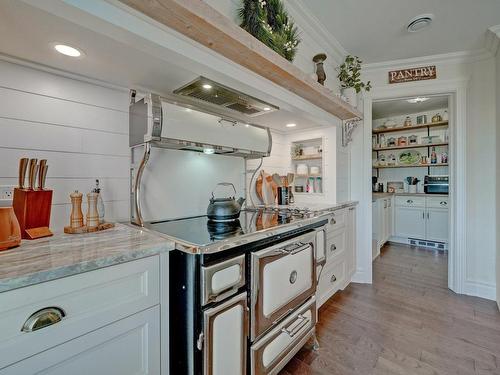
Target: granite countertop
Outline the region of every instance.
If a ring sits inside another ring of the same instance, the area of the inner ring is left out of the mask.
[[[175,248],[175,243],[140,228],[122,224],[118,224],[113,228],[100,232],[84,234],[57,234],[53,236],[32,241],[24,240],[19,247],[0,252],[0,292],[6,291],[85,272],[169,251]]]
[[[281,207],[291,209],[302,209],[307,208],[314,211],[332,211],[354,206],[358,205],[359,201],[344,201],[346,202],[332,203],[296,203],[284,206],[274,205],[268,207],[272,207],[279,208]],[[258,205],[254,207],[248,207],[249,209],[266,207],[264,206],[262,205]]]

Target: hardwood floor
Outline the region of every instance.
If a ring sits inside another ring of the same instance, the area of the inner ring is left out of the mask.
[[[447,255],[433,251],[389,244],[383,250],[380,257],[374,262],[373,285],[351,284],[343,291],[339,292],[320,309],[317,332],[320,348],[317,353],[302,349],[282,371],[280,375],[309,374],[348,375],[352,374],[369,375],[387,375],[474,374],[500,374],[500,315],[495,302],[474,297],[460,296],[447,289]]]

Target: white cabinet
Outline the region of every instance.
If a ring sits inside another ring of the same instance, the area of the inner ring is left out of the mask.
[[[372,211],[373,238],[376,244],[371,257],[375,258],[380,254],[380,248],[393,236],[393,212],[394,208],[393,197],[379,199],[373,202]]]
[[[428,241],[447,243],[449,235],[449,214],[448,205],[449,207],[448,197],[434,196],[407,196],[403,197],[396,197],[396,206],[394,222],[395,222],[395,231],[393,241],[407,243],[409,238]],[[423,246],[427,245],[424,241]]]
[[[63,344],[37,354],[0,371],[1,375],[37,374],[50,375],[64,375],[115,374],[126,375],[147,374],[156,375],[160,373],[160,308],[156,306],[69,341]]]
[[[320,270],[320,275],[317,290],[317,306],[318,308],[339,290],[344,289],[350,282],[356,270],[356,210],[354,206],[346,209],[335,211],[326,226],[326,263]]]
[[[72,374],[159,374],[162,361],[160,338],[162,334],[168,336],[168,326],[160,322],[160,305],[166,303],[161,315],[166,315],[167,299],[162,297],[160,281],[160,256],[154,256],[5,292],[0,294],[0,374]],[[165,367],[168,358],[163,357]]]
[[[427,222],[426,239],[431,241],[444,242],[448,242],[448,234],[449,230],[448,227],[449,220],[448,213],[448,209],[436,208],[428,208],[426,215]]]
[[[422,208],[414,207],[396,206],[395,223],[395,236],[400,237],[425,238],[426,230],[426,225],[424,209]]]

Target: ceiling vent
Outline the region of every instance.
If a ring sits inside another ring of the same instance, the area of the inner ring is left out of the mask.
[[[194,99],[202,102],[206,102],[232,110],[246,115],[252,117],[269,113],[280,109],[278,107],[220,84],[206,78],[200,76],[199,78],[173,91],[174,94]]]
[[[433,20],[434,16],[433,14],[423,14],[416,17],[411,20],[410,21],[407,26],[407,31],[410,32],[417,32],[422,30],[425,28],[429,27]]]

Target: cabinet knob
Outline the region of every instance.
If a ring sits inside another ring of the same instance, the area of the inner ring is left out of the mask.
[[[335,244],[332,244],[330,248],[332,252],[336,250],[337,250],[337,248]]]
[[[335,218],[332,217],[330,220],[330,224],[332,225],[336,224],[336,222]]]
[[[332,275],[330,281],[332,283],[334,283],[337,279],[335,275]]]

